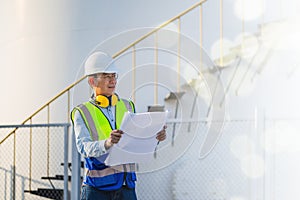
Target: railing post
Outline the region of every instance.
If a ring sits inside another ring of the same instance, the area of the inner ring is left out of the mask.
[[[15,188],[16,190],[16,132],[14,132],[13,145],[13,159],[12,174],[12,199],[15,200],[16,195],[15,191],[16,192]]]
[[[71,196],[71,200],[76,200],[80,199],[81,178],[81,172],[80,174],[81,164],[81,157],[77,150],[75,138],[74,130],[72,127],[72,176],[71,183],[72,187],[71,190],[72,191]]]
[[[68,139],[68,130],[69,126],[65,125],[67,126],[64,126],[64,200],[68,200],[68,142],[69,144]]]

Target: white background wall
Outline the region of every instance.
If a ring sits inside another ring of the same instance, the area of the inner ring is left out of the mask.
[[[0,108],[0,124],[18,124],[42,105],[48,100],[77,79],[81,64],[85,58],[93,49],[98,44],[111,36],[133,28],[150,27],[158,25],[194,4],[197,0],[175,1],[168,0],[162,1],[157,0],[151,1],[130,0],[126,1],[106,1],[102,0],[86,1],[71,1],[1,0],[0,15],[0,88],[1,95]],[[254,84],[250,85],[252,89],[251,94],[236,96],[232,90],[228,99],[228,110],[232,119],[241,117],[252,117],[256,114],[254,109],[257,105],[261,112],[265,111],[268,117],[299,117],[299,55],[298,38],[293,39],[293,33],[299,33],[299,27],[293,26],[286,29],[287,35],[280,39],[282,48],[277,49]],[[258,25],[264,22],[270,22],[288,17],[295,17],[300,7],[298,1],[294,0],[287,1],[279,0],[265,0],[263,16],[259,15],[254,18],[250,15],[257,12],[261,1],[252,1],[243,12],[246,19],[244,26],[245,32],[258,32]],[[213,57],[211,50],[212,46],[219,39],[219,0],[208,0],[204,7],[204,33],[203,37],[205,50]],[[236,0],[224,0],[224,37],[232,42],[242,31],[242,22],[235,10]],[[299,175],[295,172],[286,173],[289,169],[289,162],[298,167],[298,163],[293,163],[293,158],[287,159],[291,150],[284,149],[273,161],[285,176],[276,176],[276,180],[282,182],[281,191],[278,195],[289,194],[292,198],[295,193],[296,188],[284,183]],[[196,40],[198,36],[194,31],[195,24],[189,24],[184,26],[185,34]],[[227,75],[225,71],[223,79],[227,80],[230,75],[230,69]],[[288,133],[293,140],[294,132]],[[295,144],[290,139],[286,144]]]
[[[49,1],[1,0],[0,15],[1,30],[0,35],[0,55],[1,65],[0,84],[2,97],[0,107],[1,111],[0,124],[9,123],[19,123],[48,100],[71,83],[76,80],[79,69],[83,61],[90,51],[98,44],[111,36],[133,28],[150,27],[158,25],[194,4],[197,0],[181,1],[139,1],[135,0],[125,1],[91,1],[87,2],[79,1]],[[244,32],[255,32],[260,23],[279,19],[283,17],[296,15],[299,4],[295,1],[284,2],[280,0],[273,1],[265,0],[264,15],[255,15],[262,1],[253,1],[249,5],[245,4],[247,8],[244,12],[244,18],[249,20],[245,21]],[[219,39],[219,0],[210,0],[204,7],[203,23],[204,29],[204,47],[211,55],[211,46]],[[235,8],[239,0],[224,0],[224,38],[232,41],[242,32],[242,24]],[[197,40],[194,29],[195,24],[186,23],[184,33]]]

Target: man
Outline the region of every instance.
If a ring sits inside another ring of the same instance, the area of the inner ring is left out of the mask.
[[[135,110],[133,102],[121,99],[115,93],[118,75],[115,67],[112,62],[112,58],[108,55],[102,52],[95,52],[89,56],[85,63],[85,73],[88,77],[88,82],[92,89],[93,93],[89,101],[78,106],[73,109],[71,116],[74,128],[77,148],[80,154],[84,156],[85,162],[86,173],[84,177],[81,194],[81,199],[84,200],[93,199],[91,200],[99,199],[103,200],[110,199],[122,199],[126,200],[137,199],[135,191],[135,187],[136,175],[134,171],[134,164],[126,164],[110,167],[101,162],[99,157],[105,155],[111,147],[119,142],[122,137],[123,132],[119,129],[123,115],[126,111],[135,112]],[[166,139],[165,126],[157,135],[157,140],[162,141]]]

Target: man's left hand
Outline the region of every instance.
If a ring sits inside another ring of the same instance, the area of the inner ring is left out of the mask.
[[[166,130],[167,126],[165,124],[163,128],[159,133],[158,131],[156,138],[158,141],[162,141],[166,139]]]

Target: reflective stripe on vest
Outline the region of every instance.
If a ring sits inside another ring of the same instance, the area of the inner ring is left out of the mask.
[[[127,99],[122,99],[122,100],[124,103],[126,107],[129,112],[134,112],[134,108],[130,101],[126,100]]]
[[[90,113],[85,105],[81,104],[80,106],[79,104],[79,107],[82,111],[83,112],[85,117],[88,124],[88,127],[91,129],[89,130],[93,140],[96,141],[98,141],[98,132],[97,132],[95,124]]]
[[[135,164],[133,163],[131,164],[126,164],[114,166],[106,168],[102,170],[87,170],[86,175],[90,177],[102,177],[110,175],[117,173],[126,172],[135,172],[136,170]]]

